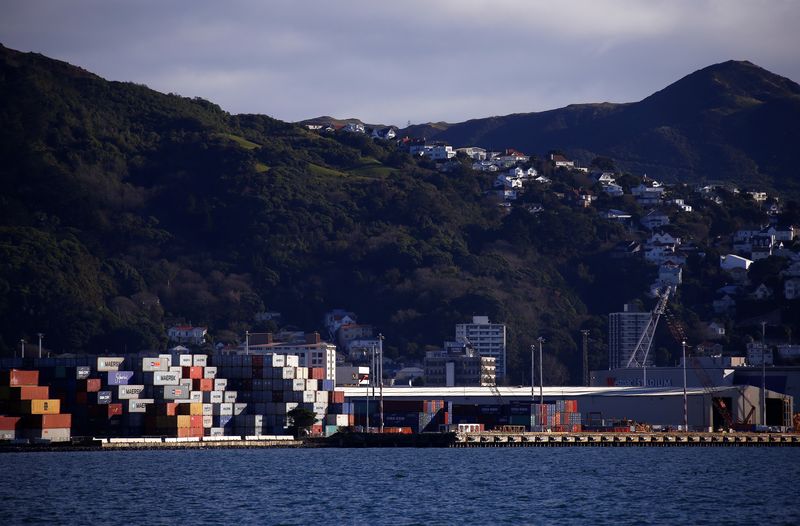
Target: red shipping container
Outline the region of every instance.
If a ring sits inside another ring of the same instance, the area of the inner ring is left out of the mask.
[[[94,379],[88,379],[84,382],[86,382],[86,387],[85,392],[97,392],[101,390],[102,384],[102,380],[98,378]]]
[[[0,391],[0,399],[5,395],[12,400],[26,400],[51,399],[49,387],[45,386],[29,386],[25,385],[6,388]]]
[[[122,403],[115,403],[113,404],[109,404],[105,407],[107,407],[107,416],[110,417],[115,416],[122,415]]]
[[[199,428],[195,427],[190,427],[192,428],[188,428],[189,432],[189,436],[192,437],[202,438],[204,435],[204,428],[200,427]]]
[[[263,367],[264,363],[264,359],[263,355],[253,355],[252,358],[252,365],[255,367]]]
[[[72,414],[52,414],[48,415],[30,415],[25,417],[23,421],[24,427],[31,429],[48,429],[71,428],[72,420]]]
[[[197,366],[184,366],[182,369],[182,377],[192,379],[202,379],[204,374],[203,373],[203,367]]]
[[[0,430],[4,430],[7,431],[16,429],[21,419],[20,417],[12,416],[0,416]]]
[[[189,404],[187,404],[167,403],[165,409],[165,414],[168,416],[176,416],[178,413],[178,408],[183,405],[187,406],[188,408]]]
[[[0,373],[0,384],[3,385],[12,387],[27,386],[39,386],[39,370],[31,371],[11,369],[11,370]]]
[[[201,391],[208,392],[213,391],[213,387],[214,381],[213,379],[206,379],[200,378],[202,379],[193,379],[193,390],[197,391]]]
[[[203,428],[203,416],[201,415],[191,415],[190,418],[190,427],[193,428]]]

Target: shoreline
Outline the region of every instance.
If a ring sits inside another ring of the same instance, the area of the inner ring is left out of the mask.
[[[340,433],[327,438],[317,437],[298,439],[289,436],[241,437],[208,437],[210,440],[165,438],[118,438],[88,439],[71,442],[27,444],[0,444],[0,453],[116,451],[143,451],[201,449],[328,448],[442,448],[461,449],[465,448],[574,447],[800,447],[800,434],[742,433],[507,433],[483,432],[474,434],[432,433],[409,435],[366,433]]]

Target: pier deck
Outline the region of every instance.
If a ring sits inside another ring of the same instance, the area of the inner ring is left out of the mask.
[[[795,447],[800,446],[800,434],[736,433],[599,433],[592,432],[572,433],[505,433],[485,432],[472,434],[456,434],[455,440],[450,446],[455,448],[476,447],[605,447],[643,446],[648,447],[663,447],[686,446],[694,447],[741,446]]]

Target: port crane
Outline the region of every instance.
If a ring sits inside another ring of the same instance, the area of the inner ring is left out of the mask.
[[[659,299],[651,314],[647,324],[641,334],[627,363],[626,367],[645,367],[657,326],[660,318],[665,312],[669,298],[673,290],[671,286],[667,286],[663,291],[657,294]]]

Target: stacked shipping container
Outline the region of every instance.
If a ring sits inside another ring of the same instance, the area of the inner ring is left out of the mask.
[[[61,412],[61,400],[51,397],[49,387],[40,385],[39,371],[11,369],[7,371],[0,371],[0,415],[9,415],[0,417],[0,439],[13,440],[21,438],[57,442],[69,441],[71,437],[72,414]]]

